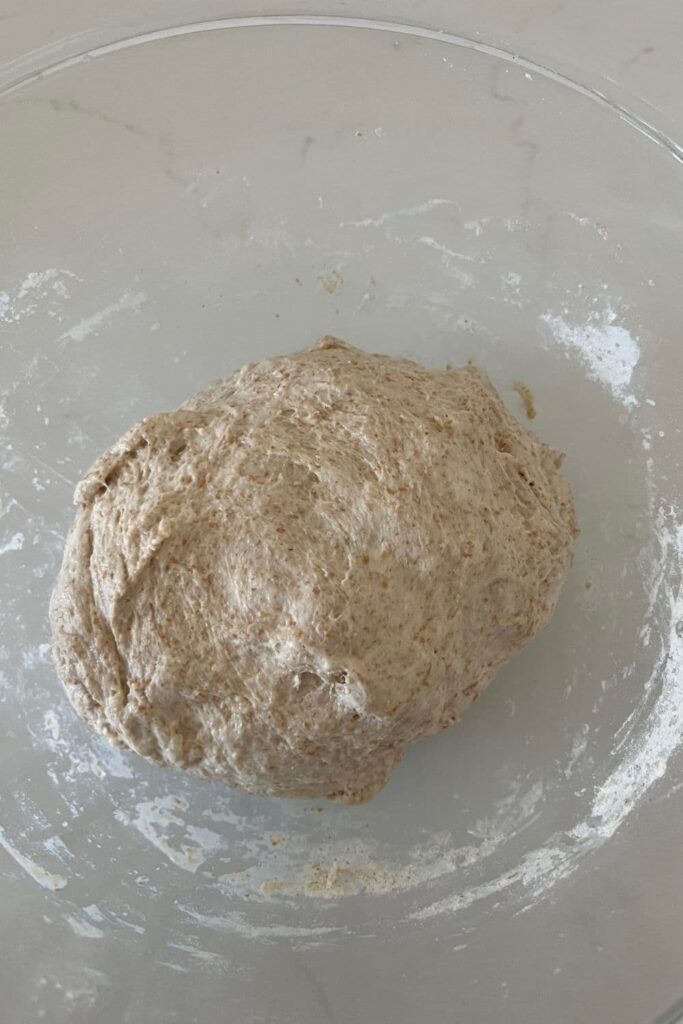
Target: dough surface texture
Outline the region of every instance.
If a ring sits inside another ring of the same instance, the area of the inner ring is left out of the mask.
[[[524,646],[552,614],[568,564],[576,523],[569,485],[558,470],[562,457],[513,419],[483,372],[474,367],[433,371],[406,359],[372,355],[328,336],[308,349],[248,366],[192,397],[175,412],[149,416],[99,458],[75,491],[76,512],[50,608],[55,663],[70,699],[80,716],[106,738],[158,763],[189,769],[252,793],[363,801],[380,789],[410,743],[452,725],[513,653]]]

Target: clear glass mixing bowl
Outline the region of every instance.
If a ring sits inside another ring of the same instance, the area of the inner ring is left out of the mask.
[[[3,236],[0,282],[0,554],[1,696],[4,725],[0,870],[7,946],[0,971],[11,1020],[171,1022],[207,1021],[406,1024],[463,1021],[649,1021],[676,996],[683,928],[676,892],[676,788],[681,786],[681,472],[681,159],[673,144],[633,116],[560,75],[493,47],[424,29],[347,18],[282,17],[193,23],[131,37],[113,28],[91,52],[77,54],[70,43],[0,74],[0,220]],[[517,416],[526,416],[515,382],[533,392],[538,435],[564,451],[583,529],[557,615],[539,639],[512,662],[457,728],[412,749],[383,792],[364,807],[344,807],[250,798],[114,751],[75,719],[50,664],[46,605],[59,562],[74,485],[96,456],[142,415],[174,407],[190,393],[244,363],[310,343],[323,333],[434,365],[472,360],[485,367]]]

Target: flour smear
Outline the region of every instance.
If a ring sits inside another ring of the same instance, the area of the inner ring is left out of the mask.
[[[567,315],[547,313],[541,317],[542,322],[550,331],[555,343],[578,354],[586,366],[589,376],[607,388],[617,400],[628,406],[638,404],[631,388],[633,374],[641,355],[639,343],[626,326],[619,323],[617,312],[608,304],[603,310],[592,312],[586,322],[573,323]]]

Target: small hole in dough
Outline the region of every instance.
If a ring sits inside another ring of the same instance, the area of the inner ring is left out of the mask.
[[[309,671],[299,672],[297,688],[299,694],[304,695],[312,692],[318,689],[322,683],[321,677],[315,673]]]

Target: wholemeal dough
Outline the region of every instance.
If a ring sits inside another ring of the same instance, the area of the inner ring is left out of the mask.
[[[174,413],[149,416],[99,459],[75,491],[77,510],[51,606],[54,658],[76,711],[100,733],[154,761],[186,768],[254,793],[363,801],[381,788],[408,745],[453,724],[509,657],[528,642],[554,610],[576,528],[569,486],[558,470],[562,458],[513,419],[485,375],[473,366],[434,371],[404,359],[370,355],[329,336],[307,350],[249,365],[190,399]]]

